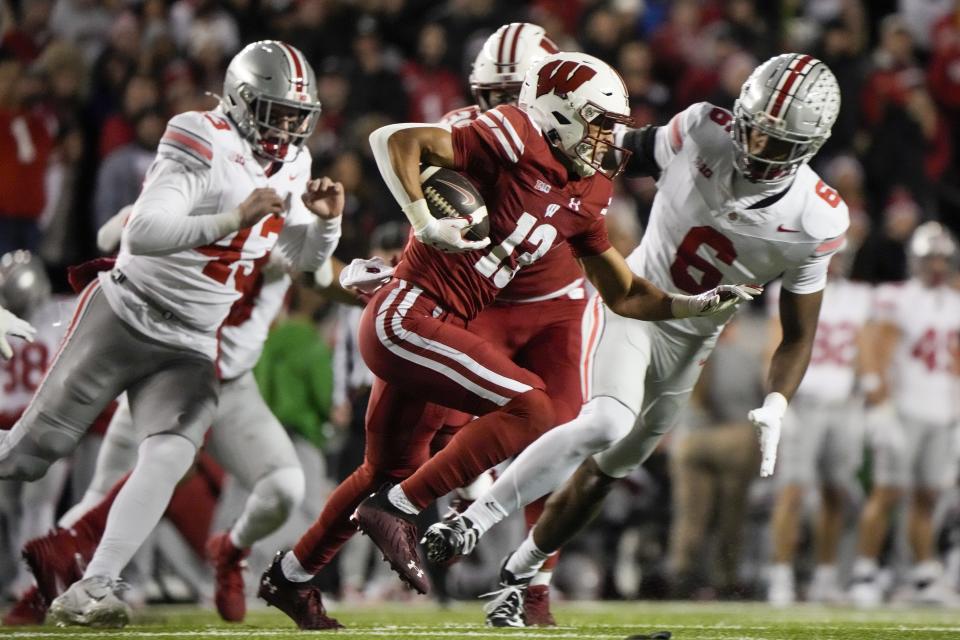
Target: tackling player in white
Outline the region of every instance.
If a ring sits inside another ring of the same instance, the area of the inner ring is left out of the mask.
[[[696,104],[674,117],[666,127],[627,131],[622,145],[634,151],[629,163],[634,173],[658,176],[658,191],[643,242],[627,260],[633,271],[668,291],[698,293],[722,283],[767,282],[783,274],[780,311],[784,337],[772,358],[766,402],[748,416],[760,431],[763,476],[773,473],[781,423],[788,401],[799,385],[810,357],[830,256],[841,246],[848,223],[846,204],[806,165],[827,138],[839,110],[840,96],[836,79],[825,64],[807,55],[783,54],[761,64],[744,84],[733,113],[706,103]],[[523,626],[521,612],[526,585],[549,555],[590,521],[612,484],[643,462],[676,420],[720,331],[735,309],[714,316],[652,323],[638,322],[614,314],[597,297],[585,312],[583,370],[586,403],[577,419],[550,431],[525,450],[486,494],[458,518],[432,526],[424,537],[429,556],[436,561],[471,550],[480,535],[508,514],[572,478],[552,497],[534,531],[503,565],[500,594],[487,606],[488,622],[498,626]]]
[[[135,469],[118,496],[101,543],[83,578],[51,605],[51,613],[60,623],[123,625],[128,613],[113,592],[120,572],[160,518],[177,482],[189,469],[204,433],[214,417],[219,387],[216,365],[218,329],[271,250],[295,269],[314,271],[326,260],[338,242],[343,199],[342,186],[326,180],[310,180],[310,156],[303,148],[319,117],[315,76],[300,52],[282,42],[265,41],[249,45],[234,57],[227,70],[220,107],[209,113],[186,112],[171,119],[141,193],[125,226],[116,267],[86,287],[61,349],[24,416],[0,443],[0,476],[34,479],[43,475],[51,462],[70,453],[81,435],[106,404],[126,390],[135,424],[143,438]]]
[[[845,508],[850,502],[849,489],[860,466],[863,446],[863,398],[855,390],[863,330],[872,310],[872,287],[851,281],[843,276],[846,254],[841,252],[832,258],[810,364],[785,416],[776,480],[780,489],[771,520],[772,564],[769,570],[768,602],[783,606],[796,600],[793,565],[805,496],[810,489],[818,488],[820,492],[819,510],[814,526],[816,567],[807,593],[807,601],[837,603],[843,595],[837,574],[836,557],[844,520]],[[767,288],[770,314],[770,339],[774,346],[780,340],[780,321],[778,309],[779,286]]]
[[[916,601],[935,605],[948,599],[940,564],[936,558],[933,513],[940,492],[956,480],[956,459],[953,436],[960,410],[960,294],[948,282],[956,272],[960,257],[954,237],[937,222],[927,222],[917,228],[907,246],[911,277],[907,282],[879,286],[865,353],[863,383],[869,407],[867,429],[874,455],[874,488],[862,512],[859,527],[858,558],[854,566],[850,596],[855,605],[869,607],[880,605],[883,594],[877,579],[877,561],[887,534],[890,515],[908,490],[911,496],[907,530],[914,563],[911,579]]]

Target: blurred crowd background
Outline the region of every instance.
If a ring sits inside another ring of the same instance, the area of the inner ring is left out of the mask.
[[[300,48],[316,70],[323,113],[310,145],[316,173],[343,181],[348,195],[343,238],[336,256],[345,261],[370,254],[372,242],[391,244],[383,223],[398,220],[399,211],[380,179],[366,142],[369,131],[392,121],[437,121],[445,112],[472,103],[467,82],[470,65],[485,38],[503,23],[524,20],[541,24],[562,49],[586,51],[612,64],[624,76],[636,122],[661,124],[693,102],[706,100],[730,109],[743,81],[758,63],[781,51],[803,51],[823,59],[836,74],[843,94],[839,121],[813,165],[848,203],[853,222],[848,237],[853,278],[870,282],[901,280],[908,274],[904,246],[917,224],[932,219],[960,231],[960,0],[231,0],[0,0],[0,254],[24,247],[43,257],[57,290],[66,291],[65,267],[96,256],[96,229],[136,196],[169,116],[214,107],[228,61],[245,43],[262,38],[280,38]],[[562,560],[556,585],[571,597],[665,596],[678,563],[698,564],[681,553],[668,562],[673,516],[669,446],[620,487],[599,522]],[[261,373],[264,389],[282,379],[297,379],[306,369],[322,383],[322,398],[284,409],[280,419],[323,452],[317,470],[331,481],[348,473],[357,453],[358,413],[348,400],[355,391],[345,359],[335,370],[338,330],[348,313],[302,291]],[[732,488],[745,497],[735,512],[719,507],[690,549],[703,549],[713,532],[723,537],[716,571],[703,572],[687,595],[699,597],[758,594],[773,490],[750,475]],[[655,191],[652,179],[619,180],[610,225],[616,246],[626,254],[638,243]],[[739,368],[746,409],[759,402],[765,323],[760,307],[744,318],[728,340],[746,351]],[[448,583],[453,594],[472,594],[491,586],[500,556],[493,553],[479,564],[452,570]],[[341,584],[360,593],[374,564],[362,557],[340,573]],[[747,411],[738,405],[721,415],[707,413],[707,420],[742,420]],[[313,344],[309,364],[300,347],[283,352],[286,339]],[[752,437],[737,451],[753,456]],[[709,497],[710,504],[724,505],[719,495]]]

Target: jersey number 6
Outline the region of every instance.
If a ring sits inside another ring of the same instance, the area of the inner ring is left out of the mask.
[[[676,256],[670,268],[671,275],[674,283],[680,290],[690,294],[700,294],[717,286],[722,282],[723,274],[696,251],[705,244],[716,252],[717,259],[728,265],[732,265],[738,256],[731,240],[712,227],[706,226],[692,227],[679,245]],[[699,272],[699,281],[694,273]]]

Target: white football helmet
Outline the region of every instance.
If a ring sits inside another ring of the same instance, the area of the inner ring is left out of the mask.
[[[590,55],[574,52],[560,52],[541,59],[528,70],[519,97],[519,106],[529,114],[551,144],[572,162],[574,170],[580,175],[586,177],[598,172],[611,179],[620,173],[628,160],[630,152],[613,144],[613,129],[616,124],[632,125],[626,87],[618,73],[606,63]]]
[[[52,290],[51,283],[41,260],[28,250],[15,250],[0,256],[0,303],[11,312],[22,318],[28,318],[43,304],[50,298]]]
[[[241,133],[253,146],[256,153],[270,160],[285,162],[294,160],[316,126],[321,110],[314,71],[301,52],[288,44],[278,41],[259,41],[248,45],[232,59],[226,72],[221,102],[224,110],[236,124]],[[288,154],[291,145],[295,148],[296,153]]]
[[[920,279],[929,285],[936,285],[942,283],[949,274],[956,271],[960,262],[956,240],[948,229],[936,221],[929,221],[920,225],[914,230],[907,248],[908,264],[911,275]]]
[[[732,133],[736,149],[736,165],[743,177],[755,182],[776,182],[794,175],[799,168],[813,157],[828,138],[839,111],[841,99],[839,86],[834,75],[824,62],[805,54],[789,53],[776,56],[758,66],[743,85],[739,97],[734,104],[734,125]]]
[[[559,48],[547,37],[544,28],[530,23],[510,23],[501,27],[486,40],[482,48],[475,59],[469,79],[471,90],[481,111],[486,111],[500,104],[516,104],[526,71],[538,59],[557,52]]]

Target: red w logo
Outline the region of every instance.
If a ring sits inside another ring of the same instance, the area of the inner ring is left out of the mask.
[[[567,93],[577,89],[596,75],[596,70],[590,67],[575,61],[566,61],[556,60],[548,63],[541,68],[538,79],[537,94],[538,98],[548,93],[552,92],[561,97],[565,97]]]

